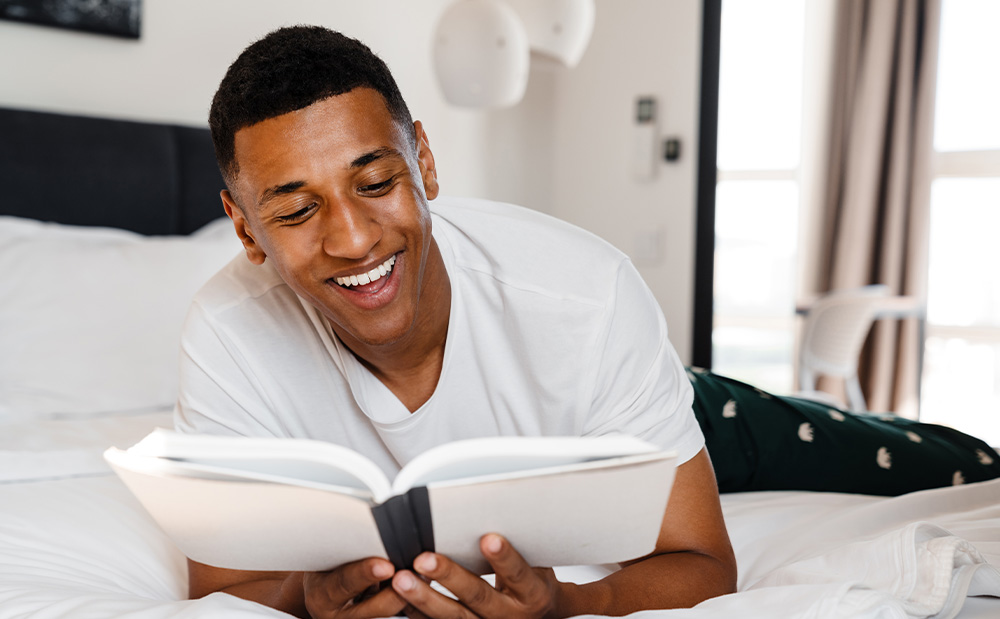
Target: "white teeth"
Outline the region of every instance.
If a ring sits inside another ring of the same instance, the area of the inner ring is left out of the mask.
[[[395,261],[395,256],[391,256],[388,260],[374,268],[368,272],[354,275],[335,278],[336,283],[344,287],[363,285],[377,280],[391,272]]]

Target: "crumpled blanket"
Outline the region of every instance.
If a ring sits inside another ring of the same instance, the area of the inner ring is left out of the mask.
[[[1000,480],[977,484],[924,491],[888,499],[859,495],[788,492],[754,493],[723,496],[724,507],[740,568],[739,592],[709,600],[692,609],[640,612],[630,616],[635,618],[682,619],[737,617],[741,619],[814,618],[906,619],[931,617],[945,619],[961,616],[969,596],[1000,596]],[[974,617],[1000,617],[1000,598],[983,601],[988,608]]]

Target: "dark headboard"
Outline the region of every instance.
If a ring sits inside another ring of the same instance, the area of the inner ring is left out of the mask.
[[[0,108],[0,213],[68,224],[118,227],[149,235],[190,233],[213,219],[224,215],[219,194],[224,185],[216,164],[211,139],[207,129],[16,110]]]

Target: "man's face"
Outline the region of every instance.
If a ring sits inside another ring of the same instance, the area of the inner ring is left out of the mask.
[[[416,123],[417,153],[402,129],[392,119],[382,97],[375,90],[359,88],[237,131],[234,148],[239,169],[232,193],[222,192],[225,204],[252,262],[260,264],[268,258],[287,285],[321,311],[342,339],[374,348],[395,343],[413,330],[421,311],[449,310],[436,307],[433,283],[446,276],[441,260],[428,260],[433,241],[427,201],[438,194],[433,158],[420,124]]]

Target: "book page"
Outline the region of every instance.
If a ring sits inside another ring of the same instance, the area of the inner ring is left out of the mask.
[[[326,442],[298,439],[232,437],[201,435],[189,435],[158,429],[126,451],[131,455],[171,459],[225,469],[236,476],[241,471],[246,472],[249,478],[261,479],[261,475],[270,476],[271,481],[295,480],[364,490],[380,502],[389,496],[391,489],[389,481],[379,467],[366,457],[348,448]]]
[[[119,467],[112,458],[110,462],[122,480],[181,551],[192,560],[227,569],[277,571],[323,571],[370,556],[387,557],[368,501],[350,495],[317,489],[266,483],[163,475]]]
[[[393,493],[400,494],[411,488],[438,482],[494,475],[512,474],[522,471],[572,465],[595,460],[655,452],[657,448],[631,436],[613,435],[597,437],[494,437],[464,440],[440,445],[417,456],[400,471],[392,485]]]
[[[222,465],[208,464],[187,460],[177,460],[139,456],[121,451],[115,448],[110,448],[105,455],[107,460],[135,471],[142,471],[159,477],[166,476],[186,477],[210,480],[241,482],[256,482],[289,485],[315,489],[349,495],[372,505],[377,501],[369,489],[360,485],[345,486],[286,476],[269,474],[229,466],[230,461],[224,460]],[[351,477],[350,482],[357,482]]]
[[[675,457],[662,455],[638,456],[630,464],[628,457],[619,459],[620,464],[606,467],[592,466],[582,470],[465,484],[454,482],[428,486],[436,551],[446,555],[477,574],[493,571],[478,550],[481,535],[492,532],[503,534],[531,565],[539,567],[614,563],[641,557],[654,550],[675,472]]]

